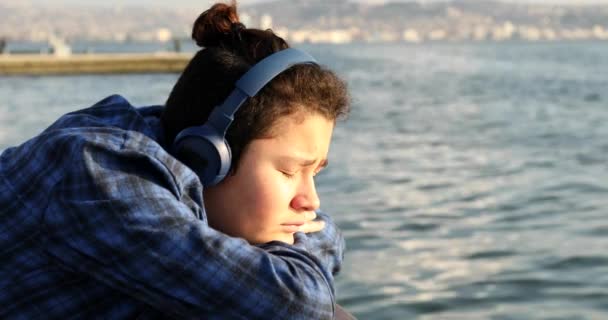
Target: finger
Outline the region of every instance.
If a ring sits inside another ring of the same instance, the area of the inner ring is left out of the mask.
[[[309,233],[316,232],[323,230],[325,226],[325,222],[323,221],[309,221],[300,227],[300,231],[305,233]]]
[[[316,212],[312,211],[308,212],[306,212],[304,218],[305,216],[305,220],[310,221],[311,221],[315,220],[317,216]]]

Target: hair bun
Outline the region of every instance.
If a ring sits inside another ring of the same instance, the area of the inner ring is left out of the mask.
[[[217,46],[223,42],[227,37],[228,35],[232,34],[234,28],[234,24],[240,24],[237,10],[236,1],[232,0],[229,4],[223,3],[216,3],[209,9],[203,12],[195,21],[192,32],[192,39],[196,41],[197,45],[201,47],[210,47]]]

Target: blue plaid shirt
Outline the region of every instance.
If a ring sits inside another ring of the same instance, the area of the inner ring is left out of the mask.
[[[333,276],[341,265],[344,242],[337,228],[325,214],[318,213],[328,224],[322,232],[311,234],[296,233],[294,246],[277,241],[254,247],[242,239],[230,237],[209,227],[203,205],[202,186],[194,173],[168,153],[163,146],[159,117],[163,107],[134,108],[124,98],[114,95],[101,101],[92,107],[65,115],[39,135],[17,147],[6,149],[0,156],[0,319],[133,319],[166,318],[189,319],[332,319],[334,312]]]

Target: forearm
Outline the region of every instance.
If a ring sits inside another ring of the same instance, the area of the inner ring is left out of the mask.
[[[86,165],[78,166],[56,186],[55,196],[44,215],[44,241],[47,247],[47,254],[55,261],[71,271],[87,275],[108,286],[176,318],[234,318],[267,319],[271,317],[286,319],[330,319],[334,313],[334,301],[331,278],[318,261],[305,248],[279,243],[272,244],[263,250],[250,245],[244,240],[227,236],[209,227],[203,219],[204,213],[197,197],[200,193],[195,180],[187,186],[188,176],[180,178],[181,186],[173,185],[172,175],[156,161],[143,157],[128,157],[127,161],[118,161],[125,152],[121,150],[109,150],[87,157]],[[167,177],[154,180],[148,177]],[[121,163],[119,171],[116,163]]]
[[[318,232],[309,233],[305,234],[301,233],[297,233],[294,235],[295,243],[303,246],[315,257],[319,260],[324,269],[329,271],[333,275],[337,274],[340,271],[344,255],[345,247],[345,242],[342,234],[335,223],[328,214],[321,211],[317,211],[317,219],[325,222],[325,228]]]
[[[142,210],[133,213],[123,212],[123,216],[114,218],[122,221],[105,221],[100,216],[108,212],[96,212],[92,209],[101,205],[88,202],[92,207],[87,207],[87,203],[63,204],[62,208],[51,207],[46,215],[48,228],[47,241],[50,255],[72,269],[90,276],[105,284],[154,306],[162,312],[181,318],[204,317],[214,315],[230,315],[255,319],[267,319],[269,315],[293,319],[329,318],[333,316],[334,301],[331,278],[315,258],[303,248],[280,243],[269,244],[263,250],[249,245],[243,240],[228,237],[208,227],[196,219],[184,219],[162,214],[147,215],[144,222],[141,218]],[[128,208],[137,208],[147,201],[138,198],[140,205],[130,204]],[[120,203],[106,204],[111,208],[126,207]],[[167,219],[172,219],[171,225],[167,225]],[[66,218],[64,212],[71,212]],[[66,221],[72,228],[66,228]]]

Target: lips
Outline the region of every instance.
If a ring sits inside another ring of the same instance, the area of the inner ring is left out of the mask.
[[[282,228],[285,232],[293,233],[299,231],[301,226],[304,225],[304,222],[291,222],[287,223],[281,224]]]

